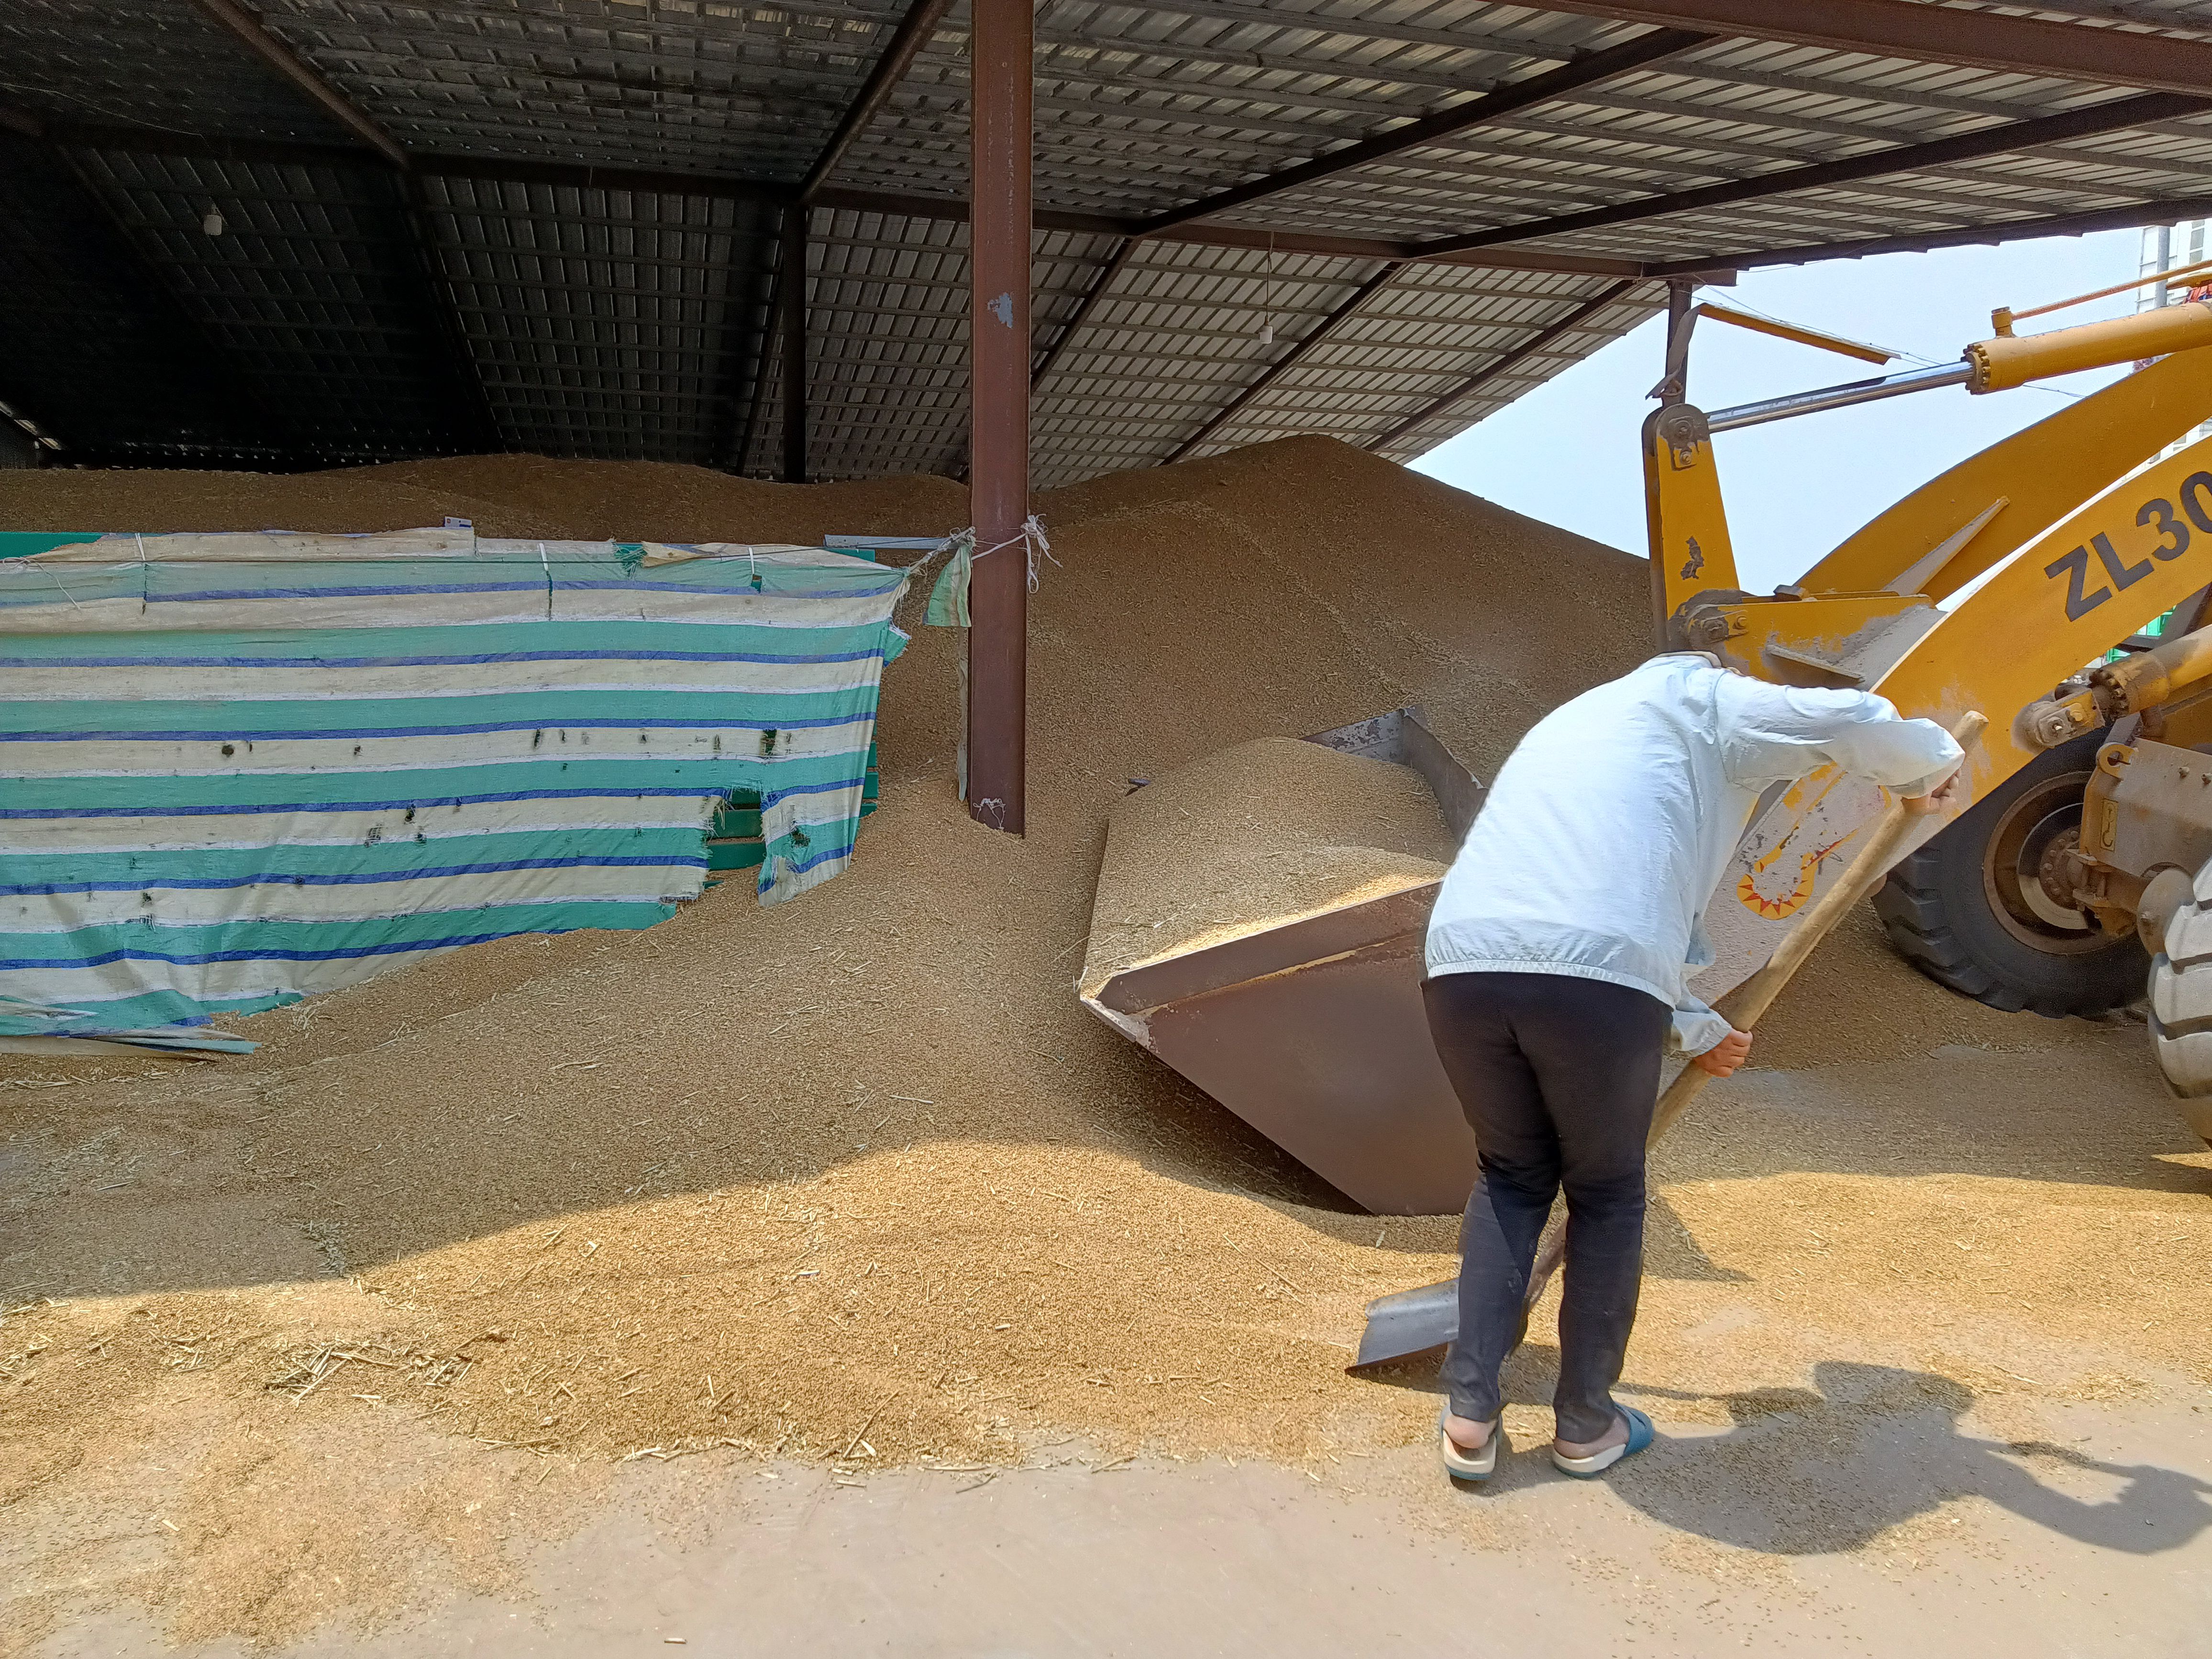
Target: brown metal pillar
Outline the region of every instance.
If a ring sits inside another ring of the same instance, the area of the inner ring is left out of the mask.
[[[1686,377],[1689,345],[1694,325],[1694,281],[1686,277],[1668,278],[1668,331],[1662,378],[1648,395],[1669,406],[1686,402]]]
[[[793,483],[807,483],[807,307],[808,210],[803,204],[792,204],[783,210],[778,291],[782,357],[783,431],[781,481]]]
[[[963,782],[970,814],[985,824],[1019,836],[1024,830],[1027,556],[1020,537],[1027,516],[1030,397],[1033,0],[972,0],[970,505],[979,553],[971,577]]]

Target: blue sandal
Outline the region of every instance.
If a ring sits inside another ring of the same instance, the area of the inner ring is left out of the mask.
[[[1486,1480],[1494,1474],[1500,1449],[1505,1439],[1501,1418],[1492,1421],[1492,1431],[1481,1449],[1470,1453],[1453,1441],[1443,1425],[1452,1413],[1448,1402],[1441,1410],[1438,1420],[1439,1454],[1445,1468],[1455,1479],[1474,1481]]]
[[[1561,1453],[1555,1444],[1551,1455],[1555,1467],[1564,1474],[1580,1480],[1596,1477],[1621,1461],[1650,1447],[1657,1437],[1650,1418],[1633,1407],[1620,1406],[1616,1408],[1629,1430],[1626,1443],[1583,1457],[1570,1457]]]

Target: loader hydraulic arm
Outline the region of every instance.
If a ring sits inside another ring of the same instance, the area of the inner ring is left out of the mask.
[[[1975,573],[1959,556],[1971,541],[1981,546],[1980,569],[2019,543],[2002,532],[2014,526],[2024,534],[2041,527],[2196,423],[2211,374],[2185,355],[2212,344],[2212,300],[2194,301],[2027,337],[2001,333],[1968,347],[1958,362],[1708,412],[1680,402],[1656,410],[1644,424],[1644,451],[1656,618],[1664,639],[1680,647],[1687,608],[1695,601],[1742,598],[1710,441],[1716,433],[1940,387],[1960,386],[1978,395],[2088,369],[2184,354],[2179,363],[2154,365],[2155,383],[2106,388],[2097,418],[2068,422],[2090,441],[2080,451],[2039,455],[2008,453],[2013,444],[2033,449],[2037,426],[1977,458],[1980,489],[1995,475],[1996,490],[1968,502],[1943,502],[1959,540],[1931,568],[1928,557],[1947,543],[1893,544],[1893,508],[1813,568],[1788,598],[1889,587],[1891,591],[1948,591]],[[1879,545],[1887,570],[1864,569],[1868,541]],[[2031,511],[2011,510],[2014,494],[2033,499]],[[1899,508],[1930,506],[1918,491]],[[2021,479],[2020,490],[2007,490],[2008,475]]]
[[[2042,700],[2030,706],[2022,721],[2027,732],[2042,748],[2051,749],[2130,714],[2140,714],[2212,682],[2212,626],[2179,636],[2155,647],[2096,666],[2089,672],[2087,687],[2067,698]],[[2212,489],[2198,513],[2212,525]]]

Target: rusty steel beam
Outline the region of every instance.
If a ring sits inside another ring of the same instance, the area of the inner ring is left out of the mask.
[[[483,453],[504,453],[507,446],[482,374],[451,278],[446,268],[433,221],[434,211],[422,176],[410,168],[392,175],[400,198],[398,252],[405,268],[402,287],[417,325],[434,346],[443,348],[447,375],[464,412],[464,439]]]
[[[1105,297],[1140,246],[1139,238],[1125,238],[1115,253],[1093,280],[1077,308],[1035,368],[1030,380],[1030,396],[1034,398],[1072,342],[1085,327],[1094,309]]]
[[[248,432],[258,431],[265,453],[281,458],[290,454],[284,427],[217,332],[194,313],[108,194],[70,152],[60,125],[45,122],[31,112],[0,108],[0,128],[40,147],[54,168],[53,178],[74,201],[55,200],[68,228],[70,246],[88,262],[100,266],[148,319],[201,361],[199,373],[218,403],[243,416]]]
[[[2057,236],[2078,236],[2109,230],[2134,228],[2212,217],[2212,192],[2189,197],[2158,199],[2069,215],[2014,220],[1940,232],[1771,249],[1737,252],[1699,260],[1650,264],[1644,274],[1653,277],[1705,274],[1716,266],[1741,269],[1869,257],[1884,253],[1929,252],[1944,248]]]
[[[52,147],[48,155],[58,191],[48,202],[60,224],[58,243],[73,259],[100,270],[137,315],[125,324],[131,343],[141,324],[173,351],[205,411],[200,417],[210,429],[230,428],[236,450],[295,463],[300,455],[286,422],[269,405],[258,380],[247,372],[221,333],[188,304],[162,266],[148,253],[133,226],[101,185],[67,150]],[[100,445],[78,445],[77,458]]]
[[[2212,87],[2212,41],[2080,24],[2065,23],[1910,0],[1542,0],[1548,10],[1915,61],[1935,62],[2081,82],[2193,94]]]
[[[116,150],[137,155],[173,156],[188,159],[359,167],[370,164],[359,146],[299,141],[198,136],[125,125],[55,121],[44,124],[44,136],[52,143],[74,148]]]
[[[1151,240],[1358,258],[1401,260],[1419,257],[1431,263],[1478,268],[1574,275],[1637,276],[1643,274],[1643,262],[1627,258],[1511,247],[1467,254],[1423,254],[1424,244],[1417,241],[1328,236],[1240,226],[1182,226],[1147,239]]]
[[[264,27],[257,16],[236,0],[192,0],[198,9],[267,63],[337,122],[396,167],[404,171],[409,166],[407,153],[349,98]]]
[[[33,465],[41,464],[45,456],[70,453],[74,447],[49,424],[31,414],[32,402],[22,398],[10,379],[0,379],[0,423],[11,427],[33,447]],[[0,126],[7,125],[3,115],[0,115]]]
[[[1033,0],[971,0],[971,382],[969,497],[977,552],[971,573],[963,792],[970,815],[989,827],[1018,836],[1025,830],[1025,717],[1027,560],[1023,532],[1028,515],[1033,110]]]
[[[1781,170],[1720,185],[1647,198],[1600,209],[1502,227],[1423,244],[1423,253],[1450,254],[1626,224],[1672,215],[1914,172],[2198,114],[2212,109],[2212,98],[2152,94],[1826,163]]]
[[[1558,67],[1505,85],[1497,90],[1291,167],[1170,210],[1146,221],[1139,234],[1152,234],[1203,219],[1413,149],[1428,146],[1486,123],[1613,77],[1638,70],[1707,41],[1705,34],[1662,28],[1620,45],[1583,55]]]
[[[857,95],[798,188],[798,199],[803,203],[811,202],[907,73],[915,58],[927,44],[954,0],[914,0]]]
[[[745,397],[749,374],[756,386],[766,381],[768,352],[775,333],[773,275],[738,256],[746,215],[744,207],[733,205],[727,236],[727,257],[721,285],[721,312],[716,342],[718,366],[714,412],[703,464],[742,476],[752,433],[751,419],[758,406],[757,398]],[[771,309],[760,327],[753,323],[763,300]]]
[[[1436,399],[1363,447],[1373,452],[1387,449],[1419,427],[1437,417],[1615,302],[1639,284],[1632,278],[1617,282],[1492,362],[1453,391]]]
[[[400,197],[399,223],[405,232],[400,251],[411,308],[431,344],[441,348],[447,371],[465,411],[469,438],[478,449],[495,453],[506,445],[436,240],[424,178],[404,148],[385,133],[375,121],[290,47],[269,32],[256,15],[236,0],[192,0],[198,9],[309,97],[332,118],[380,156],[395,173]]]
[[[784,208],[781,232],[778,290],[782,378],[782,454],[779,476],[785,483],[808,483],[807,392],[808,388],[807,319],[809,209],[794,203]]]
[[[414,151],[411,169],[423,177],[550,185],[747,201],[780,206],[793,198],[791,186],[736,176]],[[81,147],[204,159],[356,167],[365,159],[356,148],[280,141],[200,137],[128,126],[87,124],[52,124],[46,134],[54,142]],[[1186,225],[1156,233],[1149,240],[1368,259],[1401,259],[1413,257],[1422,245],[1413,240],[1343,236],[1243,226]],[[1474,256],[1431,255],[1431,261],[1474,268],[1614,276],[1641,274],[1642,264],[1630,259],[1507,247]],[[830,187],[817,192],[813,206],[960,222],[969,216],[965,201],[933,195]],[[1143,222],[1132,217],[1041,210],[1033,216],[1036,228],[1127,238],[1138,233]]]
[[[1389,263],[1363,283],[1348,298],[1166,458],[1164,465],[1176,463],[1211,437],[1276,382],[1304,362],[1328,338],[1336,329],[1362,308],[1369,300],[1389,286],[1404,268],[1402,263]]]
[[[746,476],[756,443],[764,420],[769,383],[769,369],[780,346],[782,290],[785,274],[780,260],[770,274],[766,301],[766,326],[756,356],[756,372],[744,425],[730,469],[738,476]]]

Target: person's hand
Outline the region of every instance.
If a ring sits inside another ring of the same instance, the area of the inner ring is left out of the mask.
[[[1901,798],[1900,804],[1909,816],[1929,816],[1948,808],[1956,799],[1956,787],[1963,771],[1962,767],[1954,770],[1940,783],[1925,794]]]
[[[1753,1040],[1750,1033],[1732,1029],[1728,1036],[1709,1050],[1694,1057],[1691,1062],[1714,1077],[1724,1079],[1732,1075],[1742,1064],[1749,1053]]]

